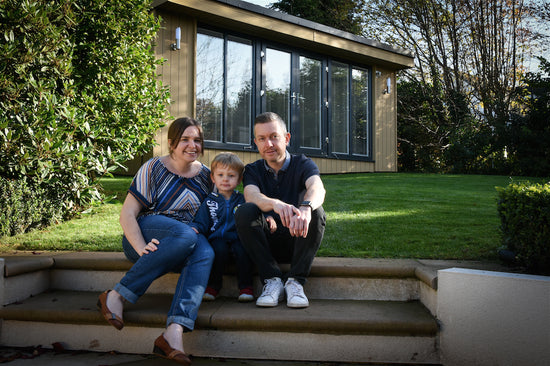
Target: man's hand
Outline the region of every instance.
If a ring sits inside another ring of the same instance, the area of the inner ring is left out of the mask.
[[[300,214],[300,210],[294,206],[278,200],[273,204],[273,211],[277,213],[280,217],[282,223],[284,227],[290,228],[291,221],[293,217]]]
[[[307,237],[309,225],[311,221],[311,208],[308,206],[304,206],[297,210],[298,214],[292,217],[290,224],[288,227],[291,235],[295,237]]]

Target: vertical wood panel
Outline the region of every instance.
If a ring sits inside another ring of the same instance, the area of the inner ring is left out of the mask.
[[[397,128],[396,124],[397,118],[396,114],[397,110],[397,102],[395,80],[395,74],[387,71],[378,69],[381,73],[379,77],[375,73],[374,90],[373,89],[374,96],[374,145],[375,171],[385,172],[386,171],[397,171],[397,155],[396,144]],[[392,80],[391,91],[389,94],[385,94],[386,84],[386,80],[389,76]]]
[[[169,150],[167,139],[167,134],[169,126],[173,119],[186,116],[194,116],[194,69],[195,31],[196,27],[193,19],[180,15],[174,15],[164,12],[156,12],[162,19],[161,28],[158,33],[158,37],[156,41],[155,53],[157,58],[161,58],[165,60],[164,64],[158,69],[159,78],[165,86],[169,86],[171,102],[171,104],[168,108],[168,112],[171,117],[167,121],[166,125],[157,133],[155,138],[158,145],[153,150],[153,154],[156,156],[168,154]],[[175,28],[181,27],[181,35],[180,50],[171,50],[171,44],[175,42]]]

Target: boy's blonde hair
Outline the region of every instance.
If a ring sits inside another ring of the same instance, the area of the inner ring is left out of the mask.
[[[212,174],[218,166],[224,166],[234,170],[238,172],[240,178],[242,178],[245,166],[244,164],[236,154],[229,152],[225,152],[217,154],[212,161],[210,167]]]

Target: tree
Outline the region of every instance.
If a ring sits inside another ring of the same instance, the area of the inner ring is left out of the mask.
[[[150,150],[154,145],[154,136],[163,123],[169,98],[168,91],[157,80],[156,67],[162,62],[154,58],[153,41],[160,24],[150,11],[150,1],[138,0],[125,0],[116,2],[89,0],[31,1],[3,0],[0,7],[0,176],[12,180],[20,180],[46,190],[51,198],[59,199],[66,215],[70,216],[99,197],[97,190],[98,179],[118,168],[135,155]]]
[[[511,124],[512,143],[509,147],[509,153],[514,159],[513,173],[521,175],[536,176],[550,176],[550,126],[549,122],[550,114],[550,62],[543,58],[539,58],[540,64],[540,72],[527,73],[525,77],[525,86],[518,88],[518,99],[522,103],[518,103]]]
[[[272,4],[271,8],[299,17],[355,34],[360,34],[362,28],[359,13],[362,6],[363,0],[281,0]]]
[[[527,43],[521,21],[527,13],[522,1],[488,0],[373,0],[366,3],[364,10],[365,24],[364,35],[413,50],[416,56],[415,67],[400,74],[401,81],[416,81],[422,95],[431,95],[426,98],[434,124],[433,130],[438,132],[431,143],[439,146],[440,157],[447,170],[463,171],[480,170],[487,172],[503,169],[506,164],[504,153],[505,147],[509,142],[506,126],[510,118],[513,91],[521,78],[523,60],[521,50]],[[468,136],[481,145],[472,150],[471,141],[463,141]],[[400,118],[409,123],[418,123],[412,118]],[[415,108],[411,105],[410,109],[401,109],[399,113]],[[470,163],[460,160],[468,157]]]

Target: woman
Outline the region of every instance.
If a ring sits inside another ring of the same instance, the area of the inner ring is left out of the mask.
[[[210,192],[212,188],[209,169],[197,160],[198,156],[203,153],[203,134],[201,126],[192,118],[181,118],[174,121],[168,130],[169,155],[153,158],[144,164],[134,178],[122,208],[120,216],[120,223],[124,233],[123,248],[128,259],[134,263],[132,267],[114,288],[101,294],[97,305],[108,322],[119,330],[123,328],[123,304],[125,300],[134,304],[155,279],[169,272],[181,272],[168,315],[166,329],[154,342],[154,353],[188,366],[191,362],[183,348],[183,332],[193,330],[198,310],[207,284],[214,255],[213,250],[204,236],[196,234],[188,224],[192,220],[202,201]]]

